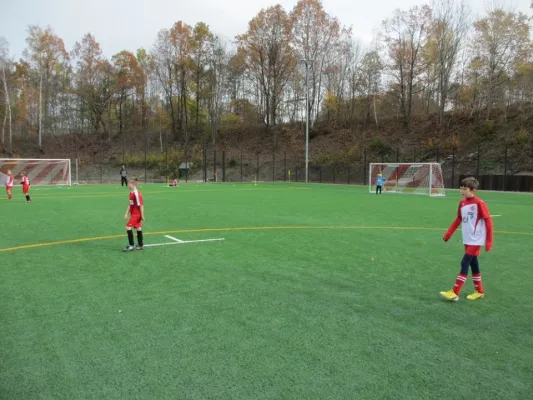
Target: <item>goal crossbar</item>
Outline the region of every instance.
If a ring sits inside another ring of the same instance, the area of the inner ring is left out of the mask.
[[[442,171],[440,163],[370,163],[369,168],[369,192],[374,193],[376,189],[378,178],[382,178],[382,193],[419,194],[433,196],[445,196],[444,183]]]

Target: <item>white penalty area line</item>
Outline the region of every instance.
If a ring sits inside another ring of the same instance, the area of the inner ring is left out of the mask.
[[[163,243],[147,244],[143,246],[145,247],[149,247],[162,246],[171,245],[184,244],[193,243],[208,242],[223,241],[226,239],[224,238],[206,239],[185,241],[174,238],[170,239],[175,241],[171,242]],[[167,237],[169,236],[164,236]]]
[[[181,240],[169,235],[165,235],[165,237],[179,243],[183,243],[184,241]]]

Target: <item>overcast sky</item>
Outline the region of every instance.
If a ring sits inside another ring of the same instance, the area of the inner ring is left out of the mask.
[[[263,8],[276,4],[274,0],[0,0],[0,36],[4,36],[10,44],[10,53],[15,58],[19,58],[25,46],[26,31],[29,24],[33,24],[45,27],[50,25],[58,36],[64,40],[67,50],[71,51],[75,43],[80,40],[85,33],[91,32],[100,44],[105,55],[109,57],[124,49],[134,51],[139,47],[150,48],[154,42],[158,31],[163,28],[170,28],[174,22],[181,20],[192,26],[199,21],[205,21],[216,34],[229,41],[237,35],[246,31],[248,22]],[[363,45],[369,42],[384,19],[388,18],[395,8],[406,9],[413,5],[428,3],[421,0],[323,0],[325,10],[331,15],[338,17],[342,24],[353,27],[354,38],[359,40]],[[533,14],[529,8],[530,0],[496,0],[497,4],[501,4],[526,13]],[[471,8],[475,15],[482,15],[494,0],[464,0]],[[298,0],[282,0],[278,2],[289,12]]]

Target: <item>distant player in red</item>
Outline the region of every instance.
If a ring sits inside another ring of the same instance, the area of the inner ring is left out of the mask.
[[[27,203],[31,203],[31,199],[29,195],[30,183],[29,179],[26,172],[24,171],[20,174],[22,174],[22,183],[21,181],[22,186],[22,190],[24,195],[25,195],[27,202]]]
[[[179,187],[179,181],[176,179],[174,179],[172,183],[168,185],[171,187]]]
[[[466,298],[470,300],[477,300],[485,297],[485,293],[482,283],[478,259],[481,251],[481,246],[485,246],[486,252],[491,251],[493,243],[493,223],[488,209],[484,201],[475,196],[475,192],[479,186],[479,182],[475,178],[472,177],[464,179],[461,183],[460,191],[463,198],[459,204],[458,210],[456,218],[442,239],[447,242],[459,226],[461,225],[463,241],[465,248],[465,252],[461,264],[461,270],[452,289],[448,291],[444,291],[440,293],[446,300],[457,301],[461,290],[468,277],[469,267],[471,267],[475,292]]]
[[[130,189],[129,200],[129,204],[125,214],[124,219],[128,221],[126,228],[129,244],[124,250],[126,252],[137,250],[143,250],[143,241],[142,224],[144,220],[144,205],[142,195],[137,189],[138,180],[137,178],[133,178],[128,181],[128,188]],[[138,245],[134,247],[133,227],[137,232]]]
[[[7,172],[7,180],[5,185],[8,198],[10,201],[12,198],[12,192],[14,180],[14,177],[11,171],[11,170],[8,169]]]

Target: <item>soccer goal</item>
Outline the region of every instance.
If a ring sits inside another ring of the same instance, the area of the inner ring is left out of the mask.
[[[419,194],[433,196],[445,196],[444,184],[441,166],[439,163],[371,163],[369,169],[369,189],[370,193],[375,193],[377,178],[380,173],[385,180],[382,187],[383,193],[396,193]]]
[[[71,185],[71,159],[11,159],[0,159],[0,184],[4,185],[7,179],[6,171],[10,169],[15,178],[15,182],[19,179],[22,171],[26,171],[29,179],[32,186],[59,185]]]

